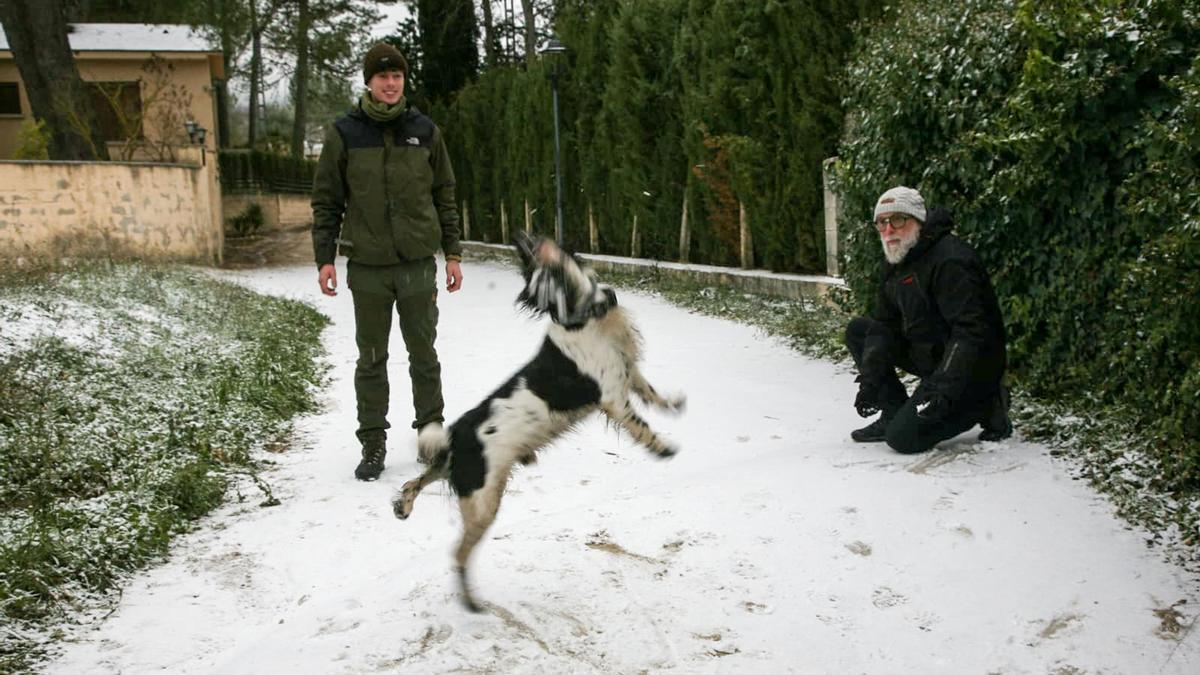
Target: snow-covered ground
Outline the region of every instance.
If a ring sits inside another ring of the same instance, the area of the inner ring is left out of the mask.
[[[853,412],[854,378],[843,367],[803,357],[748,327],[684,312],[654,297],[624,292],[620,302],[635,314],[646,341],[645,374],[658,389],[688,393],[689,410],[677,419],[648,410],[649,424],[682,446],[675,460],[657,461],[596,418],[542,453],[539,464],[518,471],[497,520],[473,559],[474,590],[487,612],[473,615],[460,606],[450,558],[459,533],[457,507],[442,484],[427,488],[407,522],[394,519],[389,502],[394,490],[418,473],[404,351],[397,330],[393,341],[392,435],[387,469],[377,483],[354,481],[353,311],[347,289],[333,299],[320,296],[312,265],[228,273],[256,290],[310,300],[335,320],[325,335],[334,371],[320,412],[299,422],[296,447],[274,457],[279,467],[266,475],[282,505],[261,509],[258,494],[222,509],[175,546],[170,561],[135,578],[108,619],[70,635],[52,673],[652,673],[1200,673],[1200,638],[1192,634],[1200,586],[1116,518],[1107,504],[1039,445],[1019,440],[979,444],[973,431],[925,455],[909,457],[848,440],[849,430],[864,423]],[[442,295],[439,345],[449,417],[469,409],[536,351],[543,328],[512,308],[521,280],[512,268],[468,262],[463,292]]]

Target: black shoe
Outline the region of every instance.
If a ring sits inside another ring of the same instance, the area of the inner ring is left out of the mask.
[[[386,445],[384,439],[371,439],[363,442],[362,449],[362,458],[355,470],[355,478],[362,481],[375,481],[384,469],[384,460],[386,456]]]
[[[1010,404],[1010,397],[1007,388],[1002,385],[999,392],[994,398],[987,413],[980,423],[983,430],[978,437],[980,441],[994,442],[1009,438],[1013,432],[1013,426],[1008,413]]]
[[[854,441],[862,443],[877,442],[883,442],[886,438],[886,431],[891,419],[880,414],[880,417],[870,424],[866,426],[851,432],[851,437]]]

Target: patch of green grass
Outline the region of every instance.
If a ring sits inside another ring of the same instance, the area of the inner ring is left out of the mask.
[[[315,388],[324,378],[319,337],[328,320],[306,304],[263,296],[185,268],[99,263],[38,272],[23,279],[9,274],[0,286],[0,321],[6,328],[0,351],[0,624],[0,672],[25,670],[43,652],[45,631],[77,609],[86,608],[130,572],[162,556],[171,539],[221,503],[233,474],[249,474],[260,484],[253,450],[287,437],[293,416],[313,409]]]

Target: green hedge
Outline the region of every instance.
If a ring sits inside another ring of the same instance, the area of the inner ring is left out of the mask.
[[[993,274],[1010,334],[1010,358],[1014,375],[1028,392],[1049,398],[1063,397],[1132,411],[1178,488],[1200,488],[1200,312],[1195,301],[1200,284],[1200,171],[1200,20],[1194,0],[1099,1],[965,0],[951,12],[938,0],[913,0],[895,6],[877,23],[860,30],[861,47],[847,68],[849,130],[842,144],[839,181],[844,200],[848,280],[862,308],[869,302],[880,256],[875,232],[867,226],[874,200],[885,188],[900,183],[920,188],[930,202],[955,209],[961,234],[977,246]]]
[[[598,226],[601,253],[630,254],[632,222],[637,217],[642,257],[677,260],[681,209],[687,194],[692,235],[688,258],[695,263],[738,264],[738,200],[744,202],[751,222],[757,265],[780,271],[824,271],[821,161],[833,153],[842,128],[841,87],[835,77],[851,44],[850,24],[876,5],[862,0],[830,3],[817,0],[753,3],[736,0],[567,0],[556,4],[555,33],[569,49],[559,82],[562,144],[565,242],[574,249],[588,250],[588,207]],[[459,198],[469,203],[473,238],[500,241],[500,205],[505,203],[512,232],[522,226],[523,201],[529,199],[535,231],[548,234],[554,230],[554,145],[549,65],[539,60],[524,68],[492,68],[431,114],[444,129],[458,178]]]
[[[262,191],[273,192],[310,193],[316,168],[316,162],[312,160],[254,150],[220,150],[219,155],[220,178],[223,191],[229,193]]]

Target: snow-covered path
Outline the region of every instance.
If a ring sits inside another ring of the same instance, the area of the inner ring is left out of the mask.
[[[898,456],[882,445],[853,444],[847,431],[863,423],[852,410],[854,379],[842,367],[805,358],[748,327],[688,313],[653,297],[624,292],[620,302],[635,314],[646,341],[645,374],[658,389],[686,391],[690,408],[678,419],[647,411],[647,422],[682,446],[672,462],[657,461],[596,419],[542,453],[539,464],[518,471],[495,524],[473,560],[473,587],[488,611],[471,615],[460,606],[450,560],[459,529],[456,506],[442,484],[427,488],[408,522],[396,521],[388,504],[394,490],[418,473],[403,346],[394,332],[392,430],[388,468],[377,483],[354,481],[353,318],[348,290],[331,299],[319,296],[314,268],[307,265],[230,274],[258,290],[310,300],[335,320],[326,335],[333,371],[323,410],[299,423],[298,446],[274,457],[279,467],[266,475],[282,505],[263,509],[251,486],[244,502],[223,508],[175,547],[170,561],[135,578],[116,611],[96,628],[74,633],[49,673],[645,673],[1200,673],[1200,640],[1189,628],[1197,614],[1197,580],[1167,563],[1113,516],[1108,505],[1049,456],[1045,447],[1013,439],[999,444],[976,444],[973,431],[921,457]],[[442,295],[439,344],[449,418],[470,408],[536,351],[542,327],[512,309],[521,282],[513,268],[468,262],[463,292]]]

